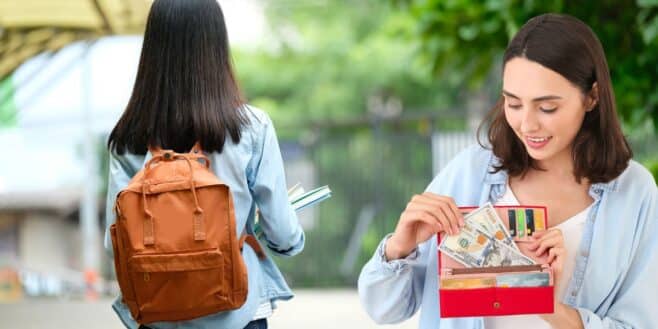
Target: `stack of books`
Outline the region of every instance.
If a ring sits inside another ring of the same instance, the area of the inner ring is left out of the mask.
[[[321,186],[310,191],[306,192],[299,182],[288,190],[289,201],[295,210],[298,211],[315,205],[331,197],[331,191],[328,185]],[[254,233],[256,237],[260,239],[263,234],[262,230],[259,224],[259,213],[257,210],[255,221]]]
[[[327,185],[319,187],[310,191],[305,192],[302,186],[299,183],[294,186],[288,190],[289,201],[295,210],[299,211],[303,209],[314,205],[331,197],[331,190]]]

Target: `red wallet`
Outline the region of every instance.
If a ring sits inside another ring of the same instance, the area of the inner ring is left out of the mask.
[[[546,261],[548,256],[537,257],[527,247],[531,235],[536,231],[547,229],[547,208],[542,206],[524,206],[494,206],[496,211],[513,238],[520,251],[526,256],[533,259],[537,264],[508,266],[467,268],[447,255],[437,249],[438,259],[439,300],[441,318],[480,316],[491,316],[554,313],[554,279],[552,271]],[[499,285],[503,275],[524,275],[534,273],[548,273],[548,285],[538,286],[509,286]],[[459,283],[470,282],[496,282],[492,285],[465,287],[461,288],[464,284],[447,288],[448,281],[455,282],[456,279]],[[465,215],[478,207],[459,207]],[[441,245],[441,235],[437,234],[437,246]]]

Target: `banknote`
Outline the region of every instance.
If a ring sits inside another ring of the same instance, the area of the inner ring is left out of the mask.
[[[528,265],[537,264],[534,260],[525,256],[519,251],[502,243],[497,240],[492,240],[493,242],[491,248],[487,249],[484,259],[481,264],[482,267],[503,266]]]
[[[487,278],[458,278],[442,279],[440,282],[441,289],[468,289],[479,288],[496,287],[496,279],[493,277],[489,277]]]
[[[479,227],[495,239],[519,251],[518,247],[514,244],[513,238],[503,223],[500,217],[491,203],[486,203],[486,204],[466,215],[464,219],[466,222],[470,222]]]
[[[550,283],[549,274],[545,272],[533,272],[531,273],[520,273],[504,274],[496,276],[496,287],[530,287],[549,286]]]
[[[467,267],[482,267],[485,262],[487,257],[494,248],[495,240],[481,230],[467,222],[457,235],[451,236],[446,235],[439,246],[439,250]]]
[[[445,237],[439,246],[439,250],[457,261],[467,267],[482,267],[501,266],[524,265],[531,265],[536,263],[533,260],[525,256],[518,251],[493,238],[477,227],[467,222],[458,235]]]
[[[490,202],[475,210],[465,216],[465,225],[457,235],[451,236],[446,235],[439,246],[439,250],[467,267],[480,267],[526,265],[536,264],[535,262],[521,253]]]

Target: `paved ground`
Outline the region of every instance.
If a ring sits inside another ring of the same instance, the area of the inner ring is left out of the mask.
[[[270,328],[275,329],[302,328],[325,329],[364,329],[385,328],[408,329],[417,328],[417,316],[400,325],[392,326],[378,326],[367,317],[360,305],[356,292],[352,290],[298,290],[294,299],[288,302],[281,303],[270,320]],[[46,328],[63,329],[100,329],[121,328],[121,324],[110,308],[110,300],[102,300],[97,302],[69,301],[41,299],[37,300],[27,300],[12,304],[0,304],[0,329],[42,329]]]

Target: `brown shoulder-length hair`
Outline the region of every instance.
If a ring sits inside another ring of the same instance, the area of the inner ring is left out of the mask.
[[[530,19],[519,31],[510,42],[503,56],[503,68],[508,61],[519,56],[537,63],[560,74],[580,89],[583,95],[589,95],[595,82],[598,87],[598,100],[592,111],[587,112],[581,127],[574,140],[572,155],[574,163],[574,176],[579,183],[583,177],[591,183],[608,182],[617,177],[623,172],[632,156],[632,151],[623,134],[616,112],[615,100],[607,63],[602,45],[591,29],[581,21],[571,16],[558,14],[545,14]],[[493,172],[504,170],[511,176],[522,176],[531,168],[541,170],[536,162],[530,157],[523,144],[506,121],[504,111],[504,100],[501,96],[478,129],[478,141],[483,144],[479,139],[481,129],[488,125],[488,140],[494,154],[501,162],[493,168]]]
[[[127,151],[136,154],[146,154],[148,146],[155,146],[187,153],[198,140],[205,151],[221,153],[225,143],[229,138],[235,143],[239,143],[241,136],[241,128],[249,123],[243,98],[233,72],[227,31],[222,10],[216,0],[156,0],[152,4],[147,21],[139,65],[131,97],[123,114],[109,136],[108,145],[111,151],[122,154]]]

